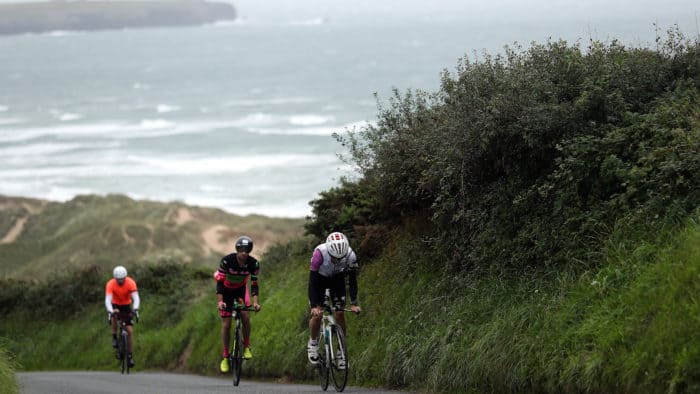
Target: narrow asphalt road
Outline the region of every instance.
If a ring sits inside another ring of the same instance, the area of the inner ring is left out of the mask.
[[[151,393],[174,394],[196,393],[200,394],[215,393],[322,393],[320,385],[282,384],[247,381],[242,379],[238,387],[233,387],[231,379],[179,374],[151,372],[138,372],[127,375],[122,375],[117,372],[93,372],[73,371],[69,372],[17,372],[17,380],[20,386],[20,394],[43,394],[47,393],[64,394]],[[344,392],[351,393],[399,393],[394,391],[347,386]],[[328,392],[335,392],[331,382]]]

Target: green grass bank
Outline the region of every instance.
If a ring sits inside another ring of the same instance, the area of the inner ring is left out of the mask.
[[[360,278],[363,315],[348,318],[351,365],[351,384],[400,388],[432,392],[697,392],[700,382],[696,366],[700,364],[700,312],[697,300],[700,270],[700,225],[697,217],[679,232],[660,233],[653,241],[608,248],[605,262],[600,268],[579,274],[562,272],[548,277],[539,275],[460,277],[446,275],[438,264],[416,264],[415,259],[431,259],[431,255],[409,247],[415,231],[407,227],[397,235],[380,258],[364,262]],[[142,290],[142,321],[137,326],[137,370],[168,370],[215,375],[219,358],[219,320],[214,309],[213,261],[210,267],[189,267],[176,263],[134,270]],[[306,364],[304,347],[307,334],[306,286],[308,253],[312,245],[305,240],[274,248],[263,258],[262,293],[263,310],[253,318],[253,360],[245,365],[247,377],[299,382],[313,380],[313,372]],[[73,313],[70,308],[31,309],[31,297],[9,312],[0,324],[0,334],[22,370],[87,369],[116,371],[102,302],[101,279],[82,313]],[[38,285],[37,294],[48,291],[52,284]]]

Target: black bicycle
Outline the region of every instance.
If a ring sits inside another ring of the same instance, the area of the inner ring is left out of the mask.
[[[115,313],[116,314],[109,314],[109,322],[111,325],[111,319],[113,315],[117,318],[118,332],[117,342],[116,357],[119,361],[120,369],[122,374],[129,374],[130,367],[128,361],[128,347],[129,333],[128,333],[126,321],[120,319],[119,314]],[[138,314],[135,314],[136,321],[138,322],[139,318]]]
[[[238,386],[240,381],[242,370],[242,365],[244,360],[243,353],[244,349],[242,328],[241,311],[254,311],[254,307],[246,306],[244,304],[236,303],[233,308],[232,314],[232,318],[235,319],[235,328],[234,335],[231,342],[231,347],[229,353],[229,362],[231,367],[233,382],[233,386]]]
[[[342,328],[335,322],[334,312],[342,310],[348,312],[352,310],[342,308],[338,305],[331,305],[330,289],[326,289],[324,298],[321,334],[319,338],[318,350],[319,354],[319,361],[317,366],[321,387],[325,392],[329,385],[329,376],[333,381],[336,392],[342,392],[346,386],[348,374],[348,358],[346,344],[344,334]]]

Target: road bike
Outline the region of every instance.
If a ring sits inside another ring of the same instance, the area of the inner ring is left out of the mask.
[[[318,353],[319,361],[317,367],[321,387],[325,392],[329,385],[329,377],[332,378],[336,392],[342,392],[346,386],[349,366],[345,338],[342,328],[335,322],[334,312],[339,311],[344,311],[349,312],[349,309],[343,309],[338,304],[331,306],[331,302],[330,289],[326,289],[324,298],[322,323],[318,346]]]
[[[229,363],[232,371],[233,385],[238,386],[241,378],[242,366],[244,360],[243,355],[244,348],[243,343],[242,323],[240,311],[254,311],[254,307],[246,306],[242,303],[234,303],[232,314],[232,317],[235,321],[235,328],[234,335],[231,342],[231,347],[229,353]]]
[[[112,316],[116,317],[117,319],[118,332],[117,341],[116,357],[119,361],[120,369],[122,374],[129,374],[130,367],[128,361],[128,349],[129,333],[128,333],[126,321],[121,319],[118,313],[110,314],[108,320],[111,325],[111,320]],[[138,323],[139,317],[138,313],[135,313],[136,320]]]

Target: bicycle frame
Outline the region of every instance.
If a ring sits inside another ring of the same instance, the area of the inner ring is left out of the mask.
[[[318,368],[321,386],[324,391],[327,389],[329,381],[329,374],[333,378],[335,389],[339,392],[343,391],[347,382],[348,371],[347,350],[345,343],[344,334],[342,329],[336,322],[334,313],[338,311],[348,311],[337,306],[331,306],[330,289],[326,289],[324,299],[323,312],[319,342],[319,363]],[[344,363],[344,367],[339,366],[341,359]]]
[[[112,318],[116,319],[116,323],[118,328],[118,334],[117,338],[118,344],[116,352],[117,359],[119,360],[122,375],[123,373],[129,374],[130,367],[127,360],[129,351],[129,337],[130,335],[128,331],[126,322],[120,318],[119,314],[113,313],[109,313],[108,322],[111,326]],[[137,312],[134,315],[137,322],[140,320]]]
[[[234,334],[231,340],[229,355],[229,362],[231,366],[233,382],[234,387],[239,385],[242,369],[242,365],[244,360],[243,355],[243,339],[242,326],[241,311],[250,311],[255,309],[251,307],[247,307],[235,306],[231,318],[235,321],[234,325]]]
[[[120,368],[122,374],[129,374],[130,367],[129,366],[127,360],[128,351],[129,335],[128,331],[126,327],[126,322],[120,319],[118,315],[113,316],[117,320],[118,332],[117,340],[118,342],[118,346],[116,352],[117,359],[119,360]]]

